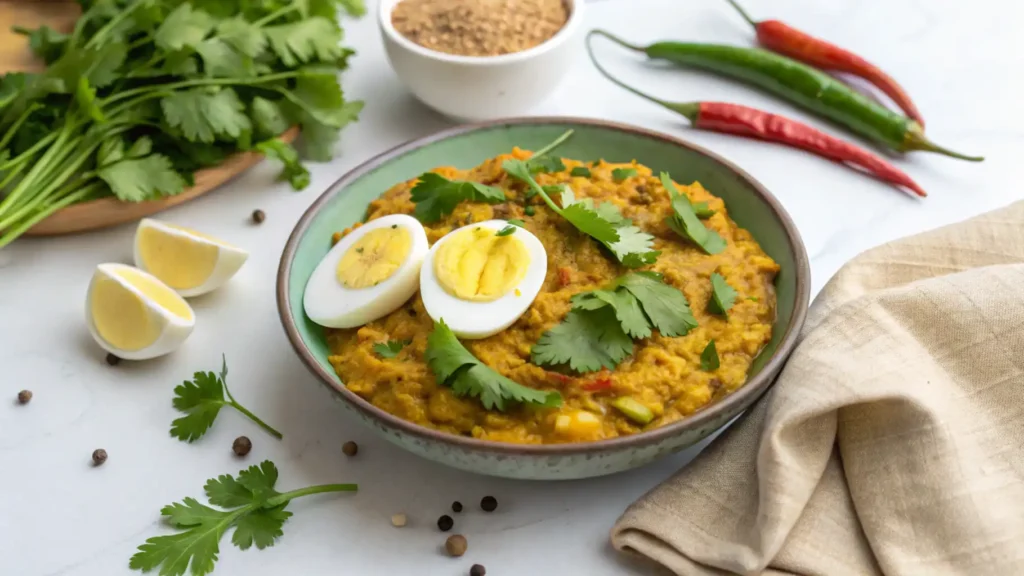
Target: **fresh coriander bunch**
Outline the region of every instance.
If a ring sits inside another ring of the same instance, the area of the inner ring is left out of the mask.
[[[28,37],[31,49],[48,65],[41,74],[10,73],[0,77],[0,247],[5,246],[37,222],[71,204],[108,195],[132,203],[177,194],[191,184],[193,171],[218,164],[233,153],[256,149],[285,164],[283,175],[298,190],[310,180],[296,150],[276,137],[294,124],[302,127],[302,154],[311,160],[329,160],[340,129],[357,118],[363,102],[346,101],[337,76],[354,52],[341,46],[342,31],[338,23],[338,9],[355,16],[365,12],[361,0],[80,0],[84,12],[68,35],[44,26],[36,30],[15,29]]]

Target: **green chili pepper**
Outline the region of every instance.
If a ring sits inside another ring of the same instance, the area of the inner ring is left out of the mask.
[[[686,66],[700,69],[739,80],[773,93],[810,111],[844,126],[855,133],[900,152],[919,150],[934,152],[969,161],[983,161],[982,157],[968,156],[940,147],[927,139],[920,124],[873,101],[831,76],[797,61],[765,50],[709,44],[673,42],[658,42],[645,47],[629,43],[603,30],[593,30],[589,34],[602,36],[628,49],[645,54],[648,58],[664,60]]]

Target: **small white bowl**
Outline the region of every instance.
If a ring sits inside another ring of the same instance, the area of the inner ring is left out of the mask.
[[[569,12],[567,23],[551,38],[539,45],[521,52],[485,57],[453,55],[432,50],[419,45],[399,33],[391,23],[392,10],[402,0],[381,0],[379,7],[379,22],[388,59],[400,79],[421,102],[443,114],[461,121],[479,121],[521,115],[547,98],[567,75],[573,60],[575,44],[571,41],[581,25],[584,0],[563,0]]]

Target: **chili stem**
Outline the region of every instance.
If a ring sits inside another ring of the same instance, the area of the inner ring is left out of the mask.
[[[625,48],[638,52],[646,54],[646,49],[640,45],[632,44],[602,29],[592,29],[587,36],[589,41],[589,36],[597,35],[602,36]]]
[[[735,0],[726,0],[741,16],[745,20],[752,26],[756,29],[759,23],[753,19],[739,3]]]

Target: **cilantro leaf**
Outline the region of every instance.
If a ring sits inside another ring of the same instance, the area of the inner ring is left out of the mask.
[[[212,572],[219,555],[219,540],[230,527],[236,527],[231,541],[243,551],[254,545],[259,549],[267,548],[283,535],[283,525],[293,515],[284,508],[296,498],[319,493],[357,491],[356,484],[333,484],[307,487],[282,494],[273,489],[279,472],[271,461],[265,461],[240,472],[236,478],[229,475],[222,475],[207,482],[207,490],[212,504],[229,510],[218,510],[200,503],[192,497],[162,508],[161,514],[171,526],[183,530],[175,534],[149,538],[129,560],[130,569],[146,572],[158,569],[161,576],[204,576]],[[215,495],[220,488],[214,488],[211,495],[211,486],[232,486],[223,491],[233,495],[226,499]]]
[[[357,17],[365,15],[366,11],[364,0],[337,0],[338,3],[347,14],[354,17]]]
[[[204,39],[215,25],[215,20],[208,14],[200,10],[195,10],[190,3],[185,2],[180,4],[172,11],[167,16],[154,34],[154,40],[158,48],[168,51],[176,51],[188,46],[194,46]]]
[[[28,36],[29,49],[47,64],[51,64],[62,56],[67,45],[70,36],[44,25],[37,29],[30,30],[20,26],[13,26],[11,30],[18,34]]]
[[[668,225],[679,235],[689,239],[709,254],[718,254],[725,250],[727,244],[725,240],[713,230],[706,228],[697,216],[689,199],[678,191],[667,172],[662,172],[660,176],[663,187],[669,191],[674,214],[667,219]]]
[[[138,202],[177,194],[184,190],[186,183],[184,179],[173,167],[169,158],[159,154],[153,154],[142,158],[126,159],[103,166],[97,170],[97,174],[110,188],[119,200],[131,202]]]
[[[568,364],[570,368],[580,373],[595,371],[605,368],[612,369],[633,352],[633,341],[622,329],[611,307],[604,307],[593,311],[571,310],[563,322],[544,333],[531,350],[531,358],[534,363],[540,365],[555,365]]]
[[[562,397],[558,392],[537,390],[517,383],[501,375],[481,362],[464,347],[444,322],[441,320],[435,323],[433,332],[428,338],[425,357],[439,384],[451,387],[454,394],[459,397],[470,396],[478,398],[486,409],[504,411],[510,402],[528,403],[541,407],[553,408],[562,405]]]
[[[714,339],[711,339],[701,354],[700,359],[701,365],[701,369],[705,371],[712,371],[716,370],[721,366]]]
[[[734,305],[738,292],[730,286],[722,275],[716,272],[711,275],[712,297],[709,303],[709,310],[713,313],[725,316],[730,308]]]
[[[680,290],[663,282],[661,274],[643,271],[626,275],[617,280],[616,284],[624,288],[636,297],[653,326],[664,336],[672,337],[684,335],[697,326],[698,324],[691,311],[686,297]]]
[[[273,158],[282,162],[284,166],[283,170],[279,178],[288,181],[294,190],[302,190],[310,184],[310,172],[302,165],[297,151],[289,144],[278,138],[274,138],[257,144],[255,148],[269,158]]]
[[[415,204],[414,216],[422,222],[427,223],[435,222],[447,215],[452,213],[457,205],[463,201],[495,203],[506,202],[505,192],[501,188],[467,181],[450,180],[438,174],[431,172],[427,172],[419,176],[419,182],[411,189],[411,199]]]
[[[194,48],[202,60],[204,73],[208,77],[228,78],[235,77],[245,77],[253,75],[253,60],[239,52],[225,40],[218,38],[210,38],[199,42]]]
[[[401,350],[406,346],[410,344],[410,340],[392,340],[385,343],[380,343],[374,344],[372,348],[377,355],[383,358],[395,358]]]
[[[507,221],[509,225],[526,228],[525,227],[525,221],[521,219],[511,219]]]
[[[322,17],[312,17],[301,21],[265,27],[263,31],[271,49],[285,66],[292,67],[313,61],[328,62],[340,56],[341,33],[334,23]]]
[[[282,435],[236,401],[227,388],[226,381],[227,370],[226,359],[222,359],[222,370],[219,376],[211,372],[195,372],[192,381],[186,381],[174,389],[175,396],[172,401],[173,407],[187,415],[173,421],[170,434],[180,440],[191,443],[200,438],[209,430],[223,406],[232,406],[276,438],[281,439]]]
[[[578,166],[580,167],[575,167],[570,171],[570,176],[577,177],[591,178],[591,173],[590,169],[584,166]]]
[[[514,225],[510,224],[500,229],[496,234],[496,236],[501,237],[510,235],[515,232],[517,227]]]
[[[220,21],[217,26],[216,33],[217,37],[221,39],[242,54],[254,58],[259,57],[267,47],[267,39],[259,27],[239,16]]]
[[[624,332],[634,339],[648,338],[652,333],[649,323],[642,310],[636,297],[627,290],[613,290],[596,290],[575,295],[572,300],[574,307],[580,310],[595,310],[607,305],[611,306],[615,311],[616,318]]]
[[[284,114],[281,108],[276,102],[257,96],[251,101],[251,112],[254,125],[258,136],[270,138],[278,135],[289,129],[289,123]]]
[[[173,128],[179,128],[186,139],[191,141],[212,142],[218,138],[238,139],[244,131],[251,131],[252,127],[250,120],[244,112],[244,105],[233,90],[227,88],[210,90],[202,88],[176,92],[159,100],[166,122]]]
[[[707,202],[698,202],[696,203],[692,203],[692,207],[696,215],[701,219],[706,219],[711,217],[717,212],[710,208]]]
[[[615,182],[620,183],[625,180],[629,178],[637,175],[637,170],[633,168],[617,168],[612,170],[612,176]]]
[[[531,174],[544,173],[558,173],[566,170],[566,167],[561,159],[556,157],[543,156],[541,157],[533,157],[526,161],[528,167]]]

